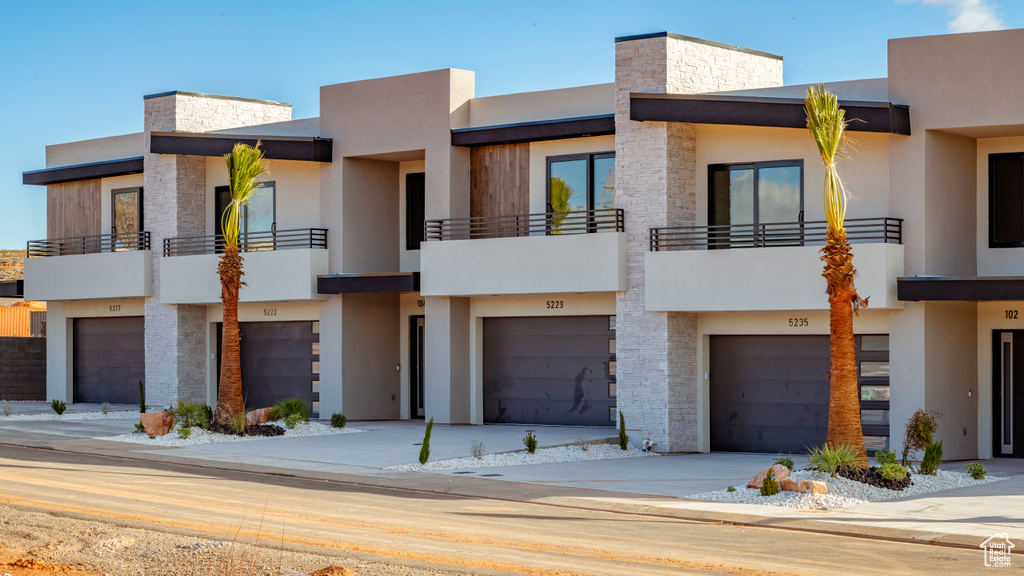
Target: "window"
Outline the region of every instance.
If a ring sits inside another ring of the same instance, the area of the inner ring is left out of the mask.
[[[406,250],[419,250],[424,237],[425,207],[425,173],[408,173],[406,179]]]
[[[113,246],[112,251],[132,250],[137,249],[138,238],[137,234],[143,230],[143,196],[141,187],[115,189],[111,191],[111,230]]]
[[[715,233],[712,247],[732,247],[765,245],[766,235],[772,233],[761,226],[765,224],[803,222],[803,160],[790,160],[785,161],[733,164],[717,164],[709,166],[709,226],[730,226]],[[772,238],[772,244],[799,243],[801,239],[791,231],[786,233],[791,238]]]
[[[548,157],[548,175],[547,208],[549,213],[580,212],[589,210],[610,209],[615,208],[615,161],[614,152],[594,154],[583,154],[553,157]],[[557,234],[565,217],[552,218],[552,233]]]
[[[242,210],[239,242],[245,251],[274,250],[274,241],[272,233],[276,232],[276,189],[275,182],[262,182],[262,187],[256,190]],[[219,186],[215,188],[216,202],[215,206],[217,222],[216,228],[218,234],[223,235],[223,215],[231,200],[229,186]],[[260,234],[252,239],[246,237],[251,234]]]
[[[1024,153],[989,154],[989,248],[1017,247],[1024,247]]]

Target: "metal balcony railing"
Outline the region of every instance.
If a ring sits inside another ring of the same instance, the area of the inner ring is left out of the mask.
[[[316,228],[243,233],[239,237],[240,252],[251,252],[296,249],[327,249],[327,229]],[[163,256],[177,256],[215,254],[223,251],[224,241],[222,235],[208,235],[204,236],[189,236],[163,239]]]
[[[542,213],[447,219],[426,220],[424,225],[425,239],[429,241],[518,237],[544,235],[560,235],[581,234],[595,232],[624,232],[624,213],[622,209],[609,208],[592,210],[551,213]]]
[[[110,234],[27,241],[27,257],[41,257],[103,253],[142,250],[150,250],[150,233],[147,231]]]
[[[821,245],[825,243],[826,221],[807,222],[674,227],[652,228],[650,232],[650,251],[696,249],[755,248],[789,246]],[[880,242],[902,244],[902,219],[886,217],[870,218],[846,219],[847,240],[851,243]]]

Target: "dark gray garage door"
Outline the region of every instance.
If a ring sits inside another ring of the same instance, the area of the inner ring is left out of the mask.
[[[239,324],[241,339],[240,352],[243,394],[247,409],[269,407],[284,399],[298,397],[307,400],[314,409],[319,398],[319,339],[317,323],[308,321],[290,322],[244,322]],[[218,350],[220,350],[220,329],[218,329]]]
[[[73,324],[73,402],[98,403],[104,402],[137,404],[139,400],[139,382],[145,378],[144,317],[115,317],[111,318],[75,318]]]
[[[604,316],[572,317],[486,318],[483,324],[483,386],[484,418],[485,422],[606,426],[615,424],[615,344],[614,317]]]
[[[829,336],[710,336],[710,438],[712,451],[775,452],[802,453],[807,447],[823,444],[827,434],[829,387],[827,372],[829,368]]]

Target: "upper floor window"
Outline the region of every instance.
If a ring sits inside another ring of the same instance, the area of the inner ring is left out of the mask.
[[[419,250],[424,237],[425,205],[425,173],[420,172],[406,174],[406,250]]]
[[[615,208],[615,152],[592,154],[582,154],[552,157],[547,158],[548,178],[547,203],[549,212],[569,212],[611,208]]]
[[[1013,247],[1024,247],[1024,153],[989,154],[989,248]]]
[[[709,225],[751,225],[790,222],[799,222],[803,220],[803,160],[734,164],[718,164],[709,166]]]
[[[276,231],[276,191],[275,182],[262,182],[262,187],[258,188],[242,210],[241,227],[240,233],[247,234]],[[219,186],[215,188],[216,198],[216,214],[218,235],[223,233],[222,227],[224,211],[231,202],[229,186]]]

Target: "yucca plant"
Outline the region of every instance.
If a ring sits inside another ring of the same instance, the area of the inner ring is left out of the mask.
[[[821,249],[830,308],[830,401],[826,443],[832,447],[848,446],[856,453],[856,465],[866,469],[869,465],[862,433],[857,383],[853,318],[859,308],[867,306],[867,300],[859,297],[853,282],[856,275],[851,247],[846,237],[844,222],[848,201],[848,195],[836,167],[836,159],[843,156],[846,126],[845,111],[839,107],[837,97],[826,90],[823,85],[809,87],[805,103],[807,126],[825,166],[824,192],[824,209],[827,222],[826,245]]]
[[[257,192],[262,186],[256,179],[268,170],[268,164],[259,148],[260,142],[254,147],[238,143],[226,157],[229,192],[231,201],[221,216],[221,226],[223,234],[223,250],[218,267],[222,293],[223,319],[220,381],[214,420],[219,424],[230,425],[241,414],[243,418],[245,414],[241,383],[238,316],[238,301],[240,288],[243,284],[243,259],[240,252],[239,239],[241,228],[242,208]]]

